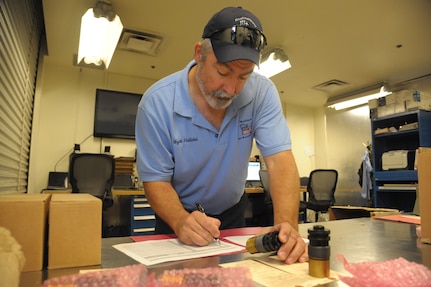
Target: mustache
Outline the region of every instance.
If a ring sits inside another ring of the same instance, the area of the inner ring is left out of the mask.
[[[213,97],[215,97],[221,100],[230,100],[236,97],[237,96],[236,94],[232,95],[227,94],[225,91],[221,90],[217,90],[212,92],[209,94]]]

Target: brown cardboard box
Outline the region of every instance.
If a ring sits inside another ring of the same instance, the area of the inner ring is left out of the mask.
[[[422,232],[421,242],[431,244],[431,148],[426,148],[420,147],[418,153],[418,188],[420,205],[419,206],[420,210],[421,224],[421,234]]]
[[[50,202],[49,217],[48,257],[48,269],[82,266],[97,265],[101,264],[101,255],[102,203],[100,199],[88,194],[53,194]]]
[[[406,108],[407,111],[414,110],[422,109],[423,110],[431,110],[431,95],[421,91],[410,91],[410,93],[404,95],[405,104]]]
[[[12,194],[0,196],[0,225],[9,230],[13,236],[21,246],[25,257],[25,264],[22,271],[37,271],[43,269],[44,253],[46,224],[50,195],[44,194]]]
[[[373,208],[357,206],[332,206],[329,210],[330,221],[331,220],[348,219],[353,218],[370,217],[387,215],[398,214],[400,213],[399,210],[394,209],[382,208]]]

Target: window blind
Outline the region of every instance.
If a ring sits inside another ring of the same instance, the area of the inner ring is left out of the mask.
[[[0,7],[0,194],[11,193],[24,193],[27,189],[30,143],[35,88],[40,41],[44,32],[43,22],[42,5],[40,0],[35,1],[31,0],[18,1],[12,0],[0,0]]]

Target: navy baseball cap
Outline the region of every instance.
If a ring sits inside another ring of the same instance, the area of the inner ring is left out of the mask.
[[[210,38],[217,61],[226,62],[243,59],[252,61],[258,66],[260,61],[260,52],[267,44],[266,39],[262,31],[262,26],[259,19],[249,11],[238,7],[227,7],[213,15],[205,27],[203,33],[202,38]]]

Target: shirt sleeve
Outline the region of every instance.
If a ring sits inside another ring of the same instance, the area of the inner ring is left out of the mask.
[[[145,93],[138,108],[135,127],[136,131],[137,159],[137,171],[141,181],[163,181],[167,182],[171,181],[174,167],[174,162],[170,145],[169,133],[166,118],[163,114],[164,112],[159,105],[152,103],[149,105],[145,105],[145,101],[153,101],[157,96],[148,97]],[[148,106],[154,107],[151,110],[147,109]]]
[[[291,142],[290,131],[283,113],[282,107],[279,95],[275,86],[269,79],[261,84],[261,88],[256,90],[260,91],[256,96],[256,110],[255,135],[256,143],[263,156],[271,155],[283,151],[292,149]]]

